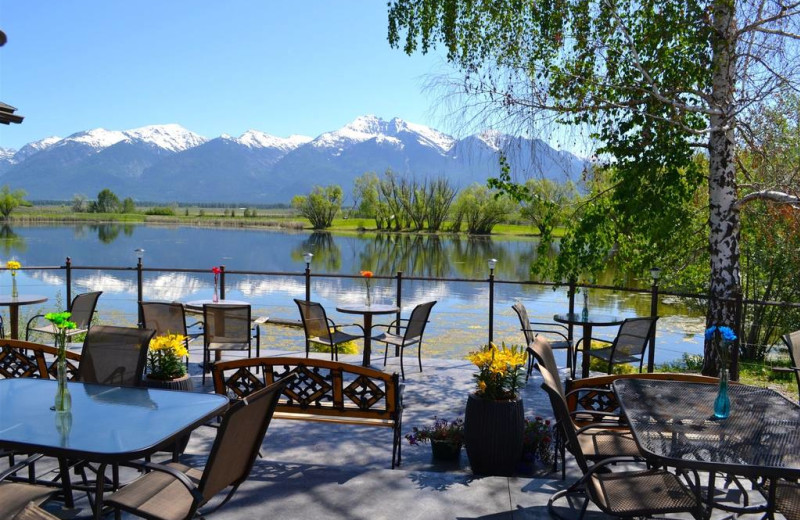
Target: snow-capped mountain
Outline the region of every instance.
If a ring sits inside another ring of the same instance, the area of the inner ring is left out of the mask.
[[[520,175],[542,175],[556,180],[577,179],[587,163],[571,154],[557,151],[542,142],[489,131],[459,140],[434,129],[395,118],[387,121],[368,114],[338,129],[313,138],[302,136],[278,137],[256,130],[249,130],[238,137],[224,135],[209,140],[176,124],[147,126],[125,131],[96,129],[75,133],[66,138],[52,137],[28,144],[12,155],[10,150],[0,154],[0,183],[26,190],[30,200],[69,200],[75,193],[93,198],[101,189],[109,188],[120,196],[155,202],[239,202],[263,203],[288,202],[292,196],[309,192],[314,185],[339,184],[348,193],[352,188],[354,178],[366,172],[384,173],[387,169],[422,180],[446,176],[458,188],[499,174],[498,158],[500,151],[507,156],[514,172]]]

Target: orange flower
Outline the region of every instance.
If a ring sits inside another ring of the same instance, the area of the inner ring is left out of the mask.
[[[366,270],[364,271],[360,271],[361,276],[366,277],[364,278],[369,278],[373,277],[373,272],[371,271]]]

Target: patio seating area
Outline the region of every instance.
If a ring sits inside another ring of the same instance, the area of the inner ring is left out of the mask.
[[[402,464],[392,471],[388,449],[392,441],[392,428],[375,428],[341,424],[274,419],[272,423],[249,477],[230,502],[210,517],[221,520],[239,520],[256,518],[401,519],[527,519],[550,518],[547,507],[548,500],[555,492],[565,489],[582,475],[572,457],[568,457],[566,480],[560,480],[561,474],[541,465],[532,475],[509,477],[479,477],[472,474],[464,451],[458,463],[433,462],[429,446],[403,446]],[[403,435],[413,427],[429,423],[436,416],[451,419],[463,415],[467,397],[474,387],[474,366],[466,360],[425,359],[425,372],[408,372],[403,393]],[[553,417],[550,402],[541,387],[542,376],[535,370],[522,391],[526,417]],[[203,467],[217,432],[216,428],[202,427],[195,430],[181,460],[189,466]],[[92,514],[84,494],[76,494],[76,510],[60,510],[60,504],[51,501],[45,508],[63,518],[78,519],[91,518]],[[197,392],[214,392],[211,381],[201,385],[202,351],[192,349],[190,369]],[[582,505],[579,499],[572,502],[562,500],[557,505],[560,516],[576,519]],[[297,352],[262,349],[262,356],[298,356]],[[399,357],[390,357],[385,371],[399,372]],[[359,365],[360,355],[340,354],[340,361]],[[609,518],[590,505],[586,518]],[[247,352],[233,352],[227,358],[245,358]],[[712,519],[725,518],[725,514],[715,510]],[[327,359],[328,354],[312,353],[311,357]],[[37,472],[47,467],[39,461]],[[122,481],[132,476],[123,472]],[[135,518],[124,512],[123,518]],[[212,507],[221,497],[208,504]],[[676,518],[691,518],[687,514]]]

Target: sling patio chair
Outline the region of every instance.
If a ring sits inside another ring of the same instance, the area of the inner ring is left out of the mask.
[[[357,324],[342,324],[338,325],[328,318],[324,308],[320,303],[298,299],[294,299],[300,312],[305,334],[306,357],[309,357],[311,342],[327,346],[331,351],[331,360],[338,360],[338,345],[351,341],[364,338],[364,330],[362,326]],[[339,330],[345,327],[357,327],[362,330],[360,335],[353,335]]]
[[[386,366],[389,344],[393,345],[400,350],[401,377],[404,381],[403,353],[406,347],[411,347],[416,346],[418,351],[418,360],[420,372],[422,372],[421,352],[422,340],[425,328],[432,308],[437,302],[433,301],[420,304],[415,307],[408,319],[401,319],[399,324],[397,320],[388,325],[375,325],[375,327],[385,327],[386,331],[371,338],[374,341],[385,342],[384,366]],[[398,325],[403,332],[402,335],[394,334],[390,331],[397,330]],[[407,322],[402,326],[401,322]]]
[[[73,337],[87,332],[91,325],[91,321],[94,314],[97,303],[102,291],[85,293],[75,296],[68,310],[71,314],[69,320],[76,324],[76,328],[68,330],[66,332],[68,340]],[[55,336],[58,331],[52,323],[37,325],[36,323],[39,318],[44,318],[44,314],[40,314],[32,317],[28,322],[26,326],[26,334],[25,339],[28,341],[32,332],[37,333]]]
[[[791,367],[772,367],[772,370],[778,372],[786,372],[790,371],[794,373],[798,387],[799,392],[800,390],[800,365],[797,364],[800,362],[800,330],[783,335],[781,340],[786,344],[790,358],[791,363]]]
[[[40,459],[43,455],[35,454],[18,463],[12,465],[0,474],[0,520],[49,520],[58,518],[37,507],[58,493],[58,488],[22,482],[10,482],[5,480],[20,471],[32,465],[36,460]]]
[[[203,336],[203,332],[196,328],[202,326],[202,322],[198,321],[187,324],[186,319],[186,314],[184,305],[178,302],[140,302],[141,315],[143,319],[142,328],[154,330],[155,336],[159,336],[169,334],[179,334],[186,337],[186,347],[188,351],[190,343],[198,338]],[[188,355],[186,361],[188,370]]]
[[[544,380],[542,387],[550,399],[557,421],[558,433],[564,437],[567,447],[574,456],[583,476],[569,487],[552,495],[548,502],[548,509],[555,518],[576,518],[575,512],[571,510],[569,515],[564,515],[555,509],[554,502],[566,496],[583,495],[585,499],[577,518],[583,518],[590,500],[603,512],[616,517],[645,517],[673,513],[690,513],[695,519],[704,518],[704,512],[697,496],[675,474],[659,469],[632,470],[628,469],[615,471],[609,466],[625,463],[640,463],[639,458],[624,455],[605,458],[598,457],[593,465],[588,465],[595,454],[591,458],[583,451],[585,444],[578,439],[578,433],[572,425],[566,403],[560,393],[556,379],[542,365],[536,365]]]
[[[568,328],[560,324],[552,322],[531,322],[526,307],[520,301],[511,306],[518,316],[525,339],[526,347],[528,351],[528,365],[526,375],[526,383],[532,372],[534,364],[534,357],[531,348],[536,338],[540,335],[548,339],[551,349],[567,349],[567,368],[569,368],[571,373],[574,365],[576,355],[572,350],[572,343],[569,339],[568,334]],[[554,341],[550,339],[553,335],[559,338]],[[538,328],[533,328],[534,324]]]
[[[212,511],[217,509],[229,501],[242,483],[247,479],[260,449],[283,388],[294,376],[292,375],[232,403],[224,416],[204,469],[201,471],[176,462],[165,465],[150,463],[139,464],[135,466],[148,472],[108,497],[103,504],[150,519],[163,520],[192,519],[201,507],[226,488],[231,488],[226,497]]]
[[[203,304],[203,332],[204,344],[202,374],[202,383],[205,384],[206,373],[211,370],[211,352],[232,351],[247,351],[247,355],[251,358],[252,348],[252,340],[256,339],[256,357],[260,356],[260,324],[251,322],[251,305]]]
[[[537,361],[537,368],[541,371],[546,370],[551,380],[551,388],[558,393],[559,402],[564,404],[565,415],[553,404],[553,410],[557,421],[567,421],[559,428],[567,428],[573,432],[575,441],[571,446],[568,442],[568,438],[561,434],[561,429],[557,430],[556,442],[555,446],[556,454],[554,465],[558,463],[559,454],[562,462],[562,481],[566,475],[566,454],[567,448],[572,453],[578,448],[584,457],[591,461],[597,461],[611,457],[624,456],[632,459],[638,458],[640,453],[630,430],[619,429],[620,415],[600,412],[596,414],[592,413],[592,417],[596,422],[579,427],[573,422],[573,415],[569,411],[564,390],[558,372],[553,353],[546,339],[538,337],[531,346]],[[582,419],[585,414],[581,413]]]
[[[645,351],[655,333],[655,327],[658,317],[643,317],[641,318],[628,318],[623,321],[614,340],[610,342],[603,340],[591,338],[590,342],[598,341],[611,344],[610,346],[593,350],[590,345],[584,345],[584,356],[587,352],[591,357],[600,358],[608,364],[607,374],[611,374],[615,364],[639,362],[639,372],[642,372]]]
[[[149,343],[154,334],[153,330],[128,327],[98,325],[93,327],[88,331],[84,344],[78,369],[77,377],[79,381],[106,385],[136,387],[141,386]]]

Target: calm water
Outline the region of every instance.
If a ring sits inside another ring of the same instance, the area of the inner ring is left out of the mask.
[[[377,275],[393,275],[400,270],[407,276],[442,277],[482,280],[478,282],[403,282],[404,315],[419,302],[437,299],[426,335],[424,356],[460,357],[486,342],[488,335],[488,259],[497,258],[497,280],[529,280],[528,267],[534,256],[535,242],[529,239],[469,238],[382,234],[336,236],[324,233],[131,225],[79,225],[0,228],[1,259],[16,258],[25,266],[62,266],[69,255],[74,266],[106,266],[132,268],[136,266],[135,248],[145,248],[145,268],[190,268],[207,270],[209,274],[157,272],[144,273],[144,299],[187,301],[210,297],[213,291],[212,266],[225,265],[228,270],[296,273],[296,276],[227,275],[227,298],[251,301],[255,314],[292,319],[300,318],[292,299],[305,297],[303,252],[313,252],[312,273],[358,274],[360,270],[372,270]],[[566,289],[497,283],[495,295],[495,341],[522,342],[518,321],[510,306],[518,299],[526,304],[532,319],[550,320],[553,314],[567,311]],[[136,284],[135,271],[75,270],[73,276],[73,292],[104,290],[98,306],[101,322],[133,325],[136,321]],[[700,353],[703,318],[690,312],[678,301],[662,301],[659,311],[663,318],[659,321],[656,356],[658,362],[679,358],[683,352]],[[322,302],[336,322],[352,323],[356,317],[336,314],[335,304],[363,302],[365,289],[362,279],[312,278],[312,299]],[[51,299],[42,307],[24,307],[22,316],[63,305],[65,289],[64,270],[37,270],[18,273],[19,292],[43,294]],[[623,316],[650,315],[649,295],[619,294],[598,290],[589,292],[590,309]],[[264,346],[302,350],[302,334],[295,330],[271,326],[265,330]],[[373,282],[373,300],[388,303],[395,298],[395,281],[378,279]],[[0,275],[0,292],[10,293],[11,277],[7,272]],[[613,337],[616,328],[596,328],[596,337]]]

